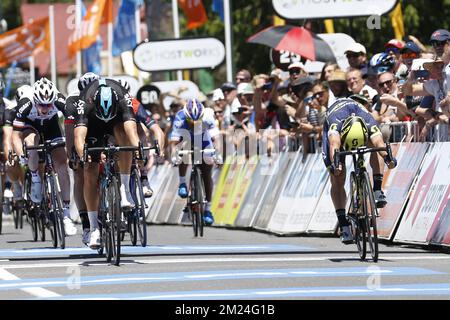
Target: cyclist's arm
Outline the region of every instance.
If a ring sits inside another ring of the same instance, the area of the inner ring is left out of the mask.
[[[75,149],[77,153],[81,160],[83,157],[84,147],[85,141],[87,134],[88,128],[85,126],[78,126],[74,128],[74,141]]]
[[[158,141],[160,152],[160,157],[164,157],[165,139],[165,135],[164,133],[158,124],[154,123],[150,128],[153,134],[155,139]]]
[[[329,149],[330,159],[333,163],[334,160],[335,150],[340,150],[341,144],[340,138],[340,134],[337,132],[331,131],[333,132],[329,132],[328,136],[329,144]]]
[[[63,94],[59,93],[58,92],[57,97],[54,103],[55,107],[61,112],[62,112],[65,117],[66,115],[66,98]]]
[[[5,125],[2,127],[3,135],[3,149],[5,157],[8,157],[9,151],[12,150],[12,139],[13,127],[10,125]]]

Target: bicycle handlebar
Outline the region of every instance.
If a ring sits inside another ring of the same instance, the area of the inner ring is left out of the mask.
[[[387,152],[389,157],[392,158],[392,152],[389,142],[388,144],[387,142],[385,147],[373,148],[364,147],[360,147],[355,150],[347,151],[340,151],[336,150],[334,154],[334,164],[337,169],[338,166],[340,161],[340,157],[345,156],[343,157],[350,155],[362,155],[368,153],[378,152],[381,151],[385,151]]]
[[[181,156],[191,154],[197,151],[191,150],[180,150],[182,151],[178,151],[178,155]],[[202,149],[204,150],[199,150],[200,153],[210,153],[212,154],[216,152],[216,150],[214,149]]]
[[[59,147],[64,147],[66,144],[65,140],[55,141],[57,142],[52,142],[51,140],[47,140],[42,144],[40,144],[36,146],[27,146],[25,142],[23,144],[23,150],[26,157],[28,157],[28,151],[30,150],[45,151],[45,150],[50,151]]]

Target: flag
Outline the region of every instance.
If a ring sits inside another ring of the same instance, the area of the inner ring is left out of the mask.
[[[404,28],[402,11],[401,6],[401,2],[399,2],[394,9],[391,14],[391,23],[394,30],[396,40],[402,40],[405,33]]]
[[[10,64],[14,61],[20,61],[26,59],[31,56],[37,51],[41,49],[49,50],[50,46],[49,31],[49,18],[46,17],[14,29],[0,35],[0,68]]]
[[[201,0],[178,0],[178,2],[183,11],[186,16],[188,21],[187,26],[188,29],[193,29],[203,26],[207,21],[207,17],[204,6]]]
[[[99,34],[100,24],[108,23],[112,22],[112,0],[95,0],[87,12],[82,21],[80,27],[76,29],[69,39],[68,49],[70,57],[73,57],[77,51],[91,47],[97,40]]]
[[[100,54],[103,44],[102,40],[99,34],[97,37],[97,41],[88,48],[84,49],[82,54],[83,58],[84,68],[85,72],[93,72],[100,75],[102,70]],[[83,19],[86,16],[87,12],[86,8],[83,2],[81,1],[82,6],[81,11],[81,15]]]
[[[212,5],[212,11],[218,14],[219,14],[221,20],[224,21],[224,9],[223,0],[213,0]]]
[[[333,19],[326,19],[324,20],[325,28],[327,33],[335,33],[334,28],[334,24]]]
[[[136,31],[135,16],[135,12],[138,7],[143,5],[143,0],[122,0],[121,4],[119,8],[118,14],[114,28],[113,39],[113,56],[119,56],[122,52],[131,50],[137,45],[136,38]]]

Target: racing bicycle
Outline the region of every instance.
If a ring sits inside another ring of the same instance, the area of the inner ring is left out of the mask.
[[[351,154],[353,162],[353,170],[350,174],[350,200],[349,207],[347,211],[347,217],[350,223],[350,226],[354,241],[356,243],[359,255],[362,261],[366,259],[367,247],[369,248],[373,262],[378,262],[379,251],[378,247],[377,222],[378,213],[373,191],[368,173],[366,169],[364,155],[368,153],[383,151],[388,152],[388,157],[392,159],[392,151],[389,143],[386,143],[386,147],[378,148],[371,148],[364,146],[351,151],[336,151],[334,158],[335,167],[338,167],[340,159]]]

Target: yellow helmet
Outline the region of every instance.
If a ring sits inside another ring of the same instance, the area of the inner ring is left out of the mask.
[[[355,116],[349,116],[344,122],[341,132],[341,143],[345,151],[355,150],[359,147],[366,145],[368,140],[368,129],[363,119],[359,117]]]

